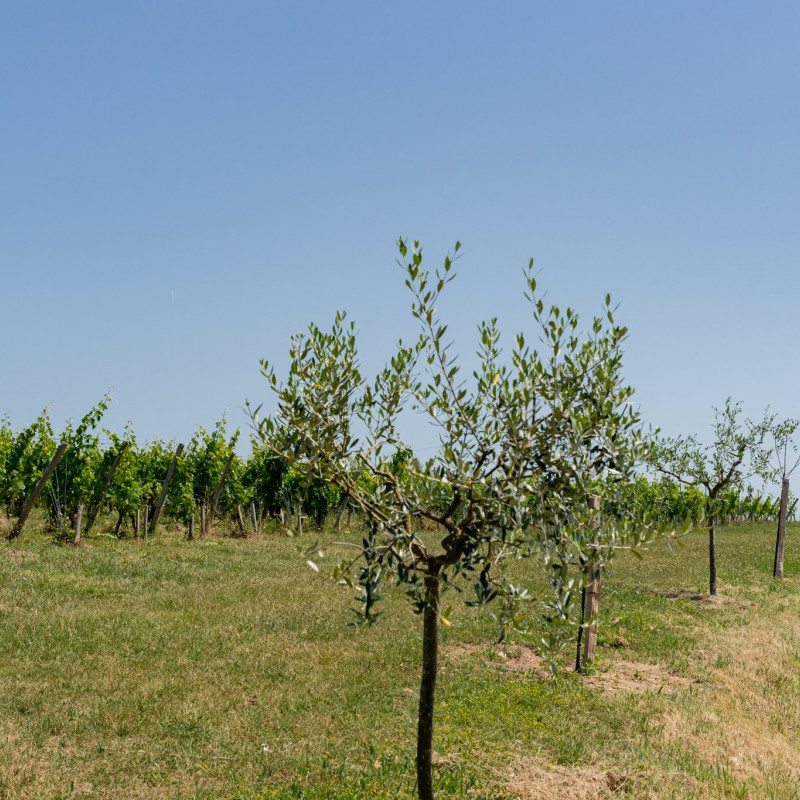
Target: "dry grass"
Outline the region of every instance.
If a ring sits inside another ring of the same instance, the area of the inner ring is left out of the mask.
[[[631,779],[594,766],[582,767],[566,767],[548,764],[538,759],[526,759],[514,765],[508,787],[511,793],[522,800],[604,800],[624,794],[631,786]]]
[[[608,693],[624,693],[653,691],[673,693],[680,689],[688,686],[692,682],[685,677],[675,674],[662,665],[642,662],[635,662],[623,660],[615,660],[610,663],[604,671],[587,675],[584,681],[587,686],[601,689]]]

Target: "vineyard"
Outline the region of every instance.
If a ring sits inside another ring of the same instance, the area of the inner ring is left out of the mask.
[[[332,514],[340,525],[345,511],[349,520],[358,510],[338,488],[321,480],[309,480],[302,469],[264,447],[256,437],[251,438],[251,453],[244,459],[235,454],[241,431],[228,434],[224,418],[209,432],[199,429],[186,446],[155,440],[145,446],[138,444],[132,426],[119,433],[102,429],[102,417],[110,399],[104,398],[75,425],[70,423],[60,434],[54,431],[46,410],[26,428],[15,429],[7,419],[0,421],[0,500],[11,530],[58,451],[59,443],[66,445],[35,505],[55,538],[74,541],[78,512],[82,508],[82,536],[94,532],[121,538],[153,535],[157,527],[151,524],[157,516],[201,535],[215,525],[233,536],[259,530],[265,519],[279,520],[288,533],[302,532],[303,520],[320,529]],[[680,527],[687,522],[701,526],[707,514],[707,499],[697,487],[685,487],[671,479],[640,476],[603,507],[603,514],[620,517],[632,510],[636,516]],[[747,487],[730,489],[720,497],[718,513],[727,524],[755,523],[777,520],[781,498],[759,493]],[[400,449],[393,462],[410,458],[410,451]],[[795,498],[789,506],[789,518],[794,520]],[[443,496],[441,506],[450,501]]]
[[[574,745],[576,724],[620,735],[620,713],[635,718],[646,742],[651,716],[663,721],[670,708],[651,695],[665,691],[685,713],[676,728],[695,731],[705,703],[741,731],[747,723],[711,696],[698,706],[691,687],[700,680],[716,682],[738,640],[715,645],[709,609],[730,609],[719,624],[747,626],[751,607],[773,665],[768,684],[784,680],[796,626],[786,622],[786,640],[769,627],[770,613],[784,620],[794,591],[796,548],[786,534],[796,511],[788,480],[800,462],[794,437],[800,423],[768,412],[752,421],[730,397],[715,411],[710,444],[691,436],[664,437],[648,432],[622,375],[622,346],[628,331],[616,323],[610,297],[584,330],[575,311],[543,304],[530,263],[523,277],[539,343],[533,349],[521,333],[504,356],[496,319],[479,325],[478,369],[465,379],[435,307],[451,279],[460,244],[434,272],[423,267],[421,246],[400,240],[397,245],[421,335],[414,345],[399,344],[381,372],[369,379],[361,373],[355,327],[341,311],[327,330],[313,324],[290,340],[290,371],[281,379],[267,359],[260,364],[276,409],[266,416],[251,406],[249,454],[239,455],[241,430],[229,431],[224,417],[209,431],[199,428],[188,442],[138,441],[131,425],[120,433],[103,427],[109,396],[57,433],[46,411],[24,429],[0,422],[0,501],[4,505],[10,615],[5,639],[12,664],[17,652],[39,652],[21,684],[12,669],[3,680],[29,699],[5,710],[15,732],[29,713],[60,742],[66,728],[79,740],[85,733],[73,716],[78,697],[48,723],[29,689],[63,682],[62,667],[52,661],[65,647],[74,673],[93,657],[101,692],[114,693],[108,675],[128,686],[110,723],[122,740],[138,728],[127,697],[145,710],[147,746],[161,753],[145,779],[95,719],[95,747],[113,749],[128,772],[113,777],[139,796],[340,798],[331,768],[352,797],[608,797],[645,790],[634,764],[612,748],[602,750],[614,768],[592,773],[591,750]],[[773,759],[767,780],[746,780],[734,767],[709,778],[703,757],[662,748],[636,747],[651,773],[682,770],[676,793],[652,797],[758,797],[796,767]],[[230,679],[247,709],[280,694],[282,710],[253,717],[271,727],[258,761],[236,741],[254,736],[252,725],[222,723],[219,687]],[[366,721],[382,703],[409,709],[397,687],[416,704],[416,746],[401,744],[386,707],[377,743]],[[426,416],[438,434],[438,452],[424,461],[401,441],[405,409]],[[309,659],[332,682],[339,663],[347,670],[333,695],[357,710],[354,721],[316,705],[310,696],[331,693],[301,667]],[[10,758],[2,780],[16,796],[37,796],[42,777]],[[521,784],[509,765],[522,763],[515,743],[533,738],[549,747],[545,761],[525,762]],[[486,651],[507,664],[501,705],[491,702],[497,676],[469,658]],[[374,639],[389,609],[396,616],[404,604],[423,625],[394,626],[391,640]],[[437,681],[458,670],[459,659],[473,664],[442,708],[437,707]],[[329,605],[348,618],[353,643],[344,644],[319,617]],[[746,757],[761,764],[776,743],[791,749],[795,722]],[[533,701],[526,732],[491,727]],[[445,649],[456,616],[477,639]],[[330,725],[337,762],[331,765],[313,729]],[[164,733],[181,755],[152,744],[161,727],[160,701],[172,726]],[[324,576],[355,605],[343,609],[317,581]],[[564,795],[559,789],[591,773],[595,789]],[[366,749],[374,767],[353,775],[348,764]],[[35,617],[19,600],[23,584],[34,586]],[[137,684],[126,683],[126,658],[140,658]],[[359,728],[364,749],[347,747],[345,728]],[[593,693],[618,686],[626,699],[607,702]],[[287,741],[273,726],[296,727],[288,708],[304,723]],[[615,664],[607,651],[627,647],[634,661]],[[408,664],[419,664],[418,691],[407,686]],[[459,760],[457,752],[477,749],[495,759]],[[13,562],[28,557],[48,565],[43,573]],[[89,797],[102,779],[91,762],[91,787],[75,795]],[[164,758],[185,776],[183,789],[163,766]],[[236,762],[232,772],[208,767],[208,759]],[[167,686],[180,686],[182,710],[175,710]],[[155,673],[148,674],[150,648],[162,653]],[[438,735],[433,719],[460,720]],[[216,679],[205,687],[204,664],[213,666]],[[115,626],[127,632],[124,647],[114,641]],[[693,554],[690,568],[676,555],[684,548]],[[699,785],[713,785],[717,794],[697,795]],[[740,668],[738,693],[753,666]],[[94,602],[94,597],[115,597],[118,605]],[[757,602],[752,595],[768,592],[778,597]],[[154,680],[159,703],[146,693]],[[163,658],[181,664],[179,677]],[[288,663],[276,650],[296,653]],[[216,776],[207,785],[199,770]]]
[[[235,451],[240,431],[228,435],[224,418],[209,432],[200,428],[186,446],[155,440],[142,447],[130,426],[120,434],[100,428],[108,398],[104,398],[75,425],[70,424],[57,436],[45,411],[27,428],[15,431],[7,420],[0,422],[0,498],[14,536],[21,534],[21,526],[12,524],[25,510],[44,474],[49,479],[34,503],[56,539],[74,540],[81,510],[79,536],[95,532],[106,536],[143,538],[156,533],[159,519],[204,534],[214,527],[241,535],[259,529],[265,518],[281,519],[290,530],[307,516],[317,527],[342,506],[340,491],[318,481],[307,481],[302,472],[254,444],[249,459],[239,458]]]

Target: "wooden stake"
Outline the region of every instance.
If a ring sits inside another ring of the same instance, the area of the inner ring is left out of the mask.
[[[50,462],[45,469],[34,490],[7,538],[13,540],[19,536],[31,511],[40,497],[49,479],[66,451],[68,446],[68,442],[61,442]]]
[[[189,519],[188,524],[188,528],[187,541],[194,541],[194,516],[193,512]]]
[[[258,522],[255,503],[251,501],[250,506],[251,519],[253,530],[254,532],[258,533]]]
[[[135,517],[134,532],[135,538],[139,539],[140,531],[140,513],[141,513],[139,508],[137,508]]]
[[[204,503],[201,507],[201,535],[205,536],[207,532],[206,506]]]
[[[160,495],[154,510],[152,519],[149,528],[149,534],[152,536],[155,532],[162,510],[165,504],[168,491],[171,482],[173,478],[178,459],[183,451],[184,446],[181,442],[177,447],[166,476],[162,488]]]
[[[586,587],[585,598],[585,617],[589,624],[585,632],[584,648],[582,666],[586,666],[594,661],[597,642],[597,625],[602,587],[598,563],[599,555],[598,549],[599,543],[595,538],[592,556],[588,571],[589,582]],[[599,527],[600,496],[591,496],[586,499],[589,509],[596,512],[594,526]]]
[[[75,534],[73,543],[75,547],[79,547],[81,540],[81,526],[84,508],[84,504],[80,504],[77,509],[76,519],[75,524]]]
[[[335,528],[337,532],[341,532],[341,527],[343,515],[349,504],[349,497],[345,495],[345,497],[341,503],[337,513],[335,524]]]
[[[149,508],[149,504],[146,504],[144,508],[144,518],[143,535],[143,539],[146,540],[147,538],[148,530]]]
[[[247,531],[245,525],[244,516],[243,511],[241,505],[237,505],[237,522],[240,532],[243,537],[247,537]]]
[[[789,480],[785,478],[782,482],[782,488],[780,502],[780,510],[773,573],[773,578],[783,578],[784,572],[784,556],[788,507]]]
[[[235,458],[235,453],[232,452],[223,470],[219,483],[213,496],[209,519],[208,518],[207,524],[210,529],[213,525],[217,511],[222,489],[226,478]]]
[[[119,450],[108,470],[105,479],[102,490],[96,500],[90,508],[86,526],[86,533],[88,534],[94,523],[113,479],[116,470],[120,463],[125,451],[130,444],[125,440],[121,445]],[[120,529],[118,524],[117,529]]]

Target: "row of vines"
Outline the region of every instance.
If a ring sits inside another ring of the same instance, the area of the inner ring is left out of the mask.
[[[8,520],[19,517],[62,442],[67,445],[37,503],[53,530],[66,536],[75,526],[79,508],[85,510],[84,532],[100,519],[115,536],[138,535],[148,518],[152,519],[170,468],[174,464],[161,516],[186,526],[207,516],[209,525],[214,521],[235,524],[245,518],[258,524],[269,516],[278,518],[301,513],[321,525],[329,514],[342,505],[339,490],[308,479],[296,468],[254,446],[246,460],[235,455],[240,432],[228,433],[224,418],[209,432],[200,427],[176,459],[176,444],[159,440],[140,445],[130,424],[121,434],[101,429],[102,418],[109,402],[106,396],[76,424],[70,423],[57,435],[46,410],[32,424],[21,430],[15,430],[7,419],[0,420],[0,502]]]
[[[339,489],[316,480],[309,481],[301,470],[265,450],[254,438],[247,458],[235,455],[240,431],[229,434],[223,417],[210,432],[200,427],[176,459],[176,444],[159,440],[140,445],[130,424],[120,435],[100,427],[109,400],[106,396],[79,421],[57,435],[46,410],[25,429],[15,430],[7,419],[0,420],[0,502],[9,520],[19,516],[62,441],[68,445],[37,503],[53,530],[65,536],[74,528],[79,507],[87,508],[89,527],[102,518],[105,530],[117,536],[138,535],[145,520],[152,517],[174,459],[175,465],[164,500],[163,516],[183,526],[207,517],[209,525],[216,521],[244,533],[244,523],[257,527],[267,517],[285,520],[307,517],[320,527],[331,514],[349,508]],[[666,523],[703,523],[708,507],[708,496],[697,487],[683,486],[670,478],[651,479],[641,476],[604,505],[604,515],[617,516],[628,513]],[[778,516],[779,498],[757,493],[750,486],[744,491],[730,489],[717,499],[718,516],[726,523],[773,521]],[[400,449],[387,468],[402,469],[404,450]],[[793,519],[796,500],[791,500],[789,517]]]

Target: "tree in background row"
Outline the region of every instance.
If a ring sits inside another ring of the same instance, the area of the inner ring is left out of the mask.
[[[764,445],[765,440],[775,428],[775,417],[766,410],[759,421],[741,420],[741,403],[734,403],[729,396],[722,409],[714,408],[713,442],[705,447],[695,435],[664,438],[657,441],[651,453],[651,464],[658,471],[689,487],[699,487],[705,491],[707,498],[707,521],[709,533],[709,591],[712,596],[717,594],[716,526],[720,515],[720,500],[723,490],[732,487],[741,487],[748,478],[757,476],[769,481],[775,474],[769,463],[770,452]]]

